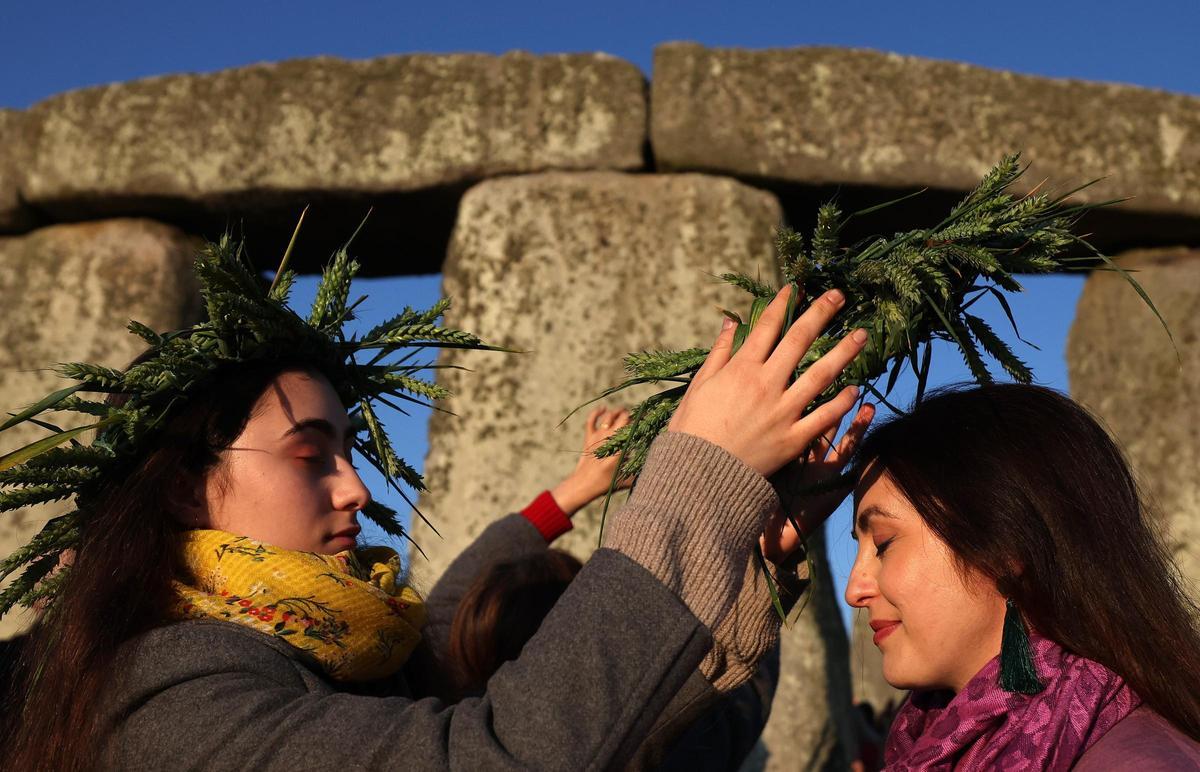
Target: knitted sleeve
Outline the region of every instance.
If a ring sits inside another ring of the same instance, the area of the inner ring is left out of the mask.
[[[745,682],[778,638],[780,620],[771,603],[770,594],[753,550],[769,515],[781,505],[773,487],[765,478],[717,445],[691,435],[669,431],[657,439],[628,504],[615,515],[606,530],[605,546],[628,555],[670,588],[713,634],[714,647],[700,669],[719,691],[726,692]],[[797,584],[780,577],[789,588]]]

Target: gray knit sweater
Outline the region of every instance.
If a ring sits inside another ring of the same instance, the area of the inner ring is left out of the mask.
[[[753,541],[778,501],[769,482],[721,449],[693,436],[667,433],[656,442],[635,494],[610,525],[607,544],[590,559],[517,660],[504,665],[489,682],[486,694],[450,706],[397,684],[386,698],[346,693],[325,680],[316,666],[292,647],[243,627],[219,621],[185,621],[153,630],[125,646],[103,715],[109,740],[100,757],[101,766],[123,769],[613,769],[629,765],[648,737],[719,691],[729,691],[746,680],[777,639],[778,624],[762,581],[749,568]],[[715,689],[707,693],[692,686],[697,668]],[[423,660],[417,656],[407,670],[419,680],[430,673],[413,673]],[[438,604],[436,589],[430,596],[432,621]],[[440,633],[436,621],[427,632],[432,642]]]

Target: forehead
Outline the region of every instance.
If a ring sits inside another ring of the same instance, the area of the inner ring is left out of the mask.
[[[882,464],[876,459],[867,464],[862,470],[853,490],[853,498],[856,513],[862,509],[870,499],[875,499],[888,493],[890,489],[894,489]]]
[[[876,468],[869,467],[859,480],[854,491],[854,516],[852,531],[865,531],[873,521],[880,516],[895,521],[902,521],[917,515],[915,510],[884,470]]]
[[[349,423],[346,411],[333,387],[325,377],[316,373],[288,371],[275,377],[261,395],[246,428],[246,432],[274,432],[276,436],[297,424],[308,420],[321,419],[338,428],[345,428]]]

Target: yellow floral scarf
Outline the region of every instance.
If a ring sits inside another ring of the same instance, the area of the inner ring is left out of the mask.
[[[328,555],[282,549],[219,530],[196,530],[185,533],[183,544],[184,580],[175,582],[177,600],[171,615],[177,619],[217,619],[238,623],[280,639],[315,656],[329,677],[343,681],[368,681],[390,676],[401,668],[417,644],[425,618],[424,602],[412,588],[398,583],[399,556],[385,546]]]

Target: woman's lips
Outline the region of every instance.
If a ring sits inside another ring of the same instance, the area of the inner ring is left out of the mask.
[[[334,533],[330,541],[332,545],[347,547],[351,547],[355,545],[357,536],[362,529],[356,525]]]
[[[900,624],[899,620],[879,620],[877,621],[872,621],[868,624],[874,632],[873,639],[874,644],[878,646],[882,640],[892,633]]]

